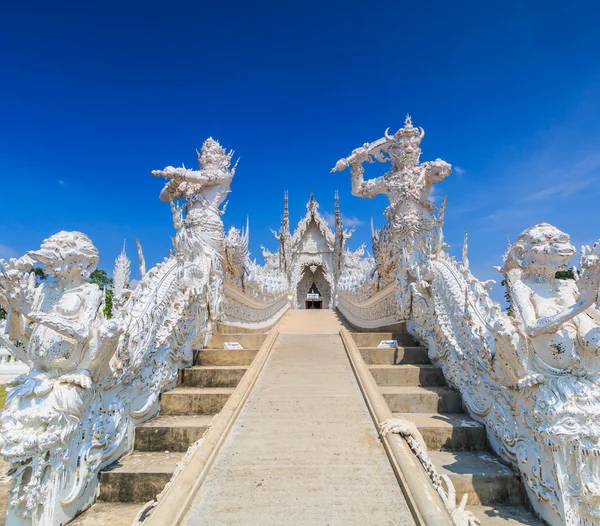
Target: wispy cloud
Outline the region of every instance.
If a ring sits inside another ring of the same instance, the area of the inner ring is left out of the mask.
[[[0,245],[0,259],[8,259],[12,257],[17,257],[17,252],[13,249],[12,248],[5,245]]]
[[[62,180],[58,180],[58,184],[62,186],[62,185],[66,184],[64,182],[64,180],[60,179]]]
[[[333,227],[335,224],[335,217],[333,213],[325,211],[323,211],[322,216],[329,225],[329,226]]]
[[[345,227],[353,227],[358,226],[364,224],[364,221],[355,216],[348,216],[342,215],[343,223]],[[327,211],[323,211],[322,216],[328,224],[332,229],[335,225],[335,215],[332,213]]]
[[[452,168],[453,168],[453,172],[460,176],[464,175],[466,172],[467,171],[459,166],[454,165]]]
[[[542,201],[558,197],[565,197],[577,194],[577,193],[591,185],[594,181],[594,179],[587,179],[589,180],[584,180],[573,182],[560,183],[533,193],[525,197],[523,200],[527,202],[534,201]]]
[[[342,216],[343,222],[345,226],[351,227],[358,226],[364,224],[364,221],[363,221],[358,218],[354,216]]]
[[[521,220],[534,215],[549,202],[578,195],[587,190],[591,191],[593,186],[600,180],[600,154],[593,154],[580,161],[572,164],[554,165],[548,172],[541,169],[531,171],[527,170],[527,174],[517,180],[512,186],[512,195],[521,197],[513,199],[511,206],[495,209],[484,218],[489,222],[493,224],[492,228],[505,225],[517,219]],[[532,189],[530,182],[536,184]]]

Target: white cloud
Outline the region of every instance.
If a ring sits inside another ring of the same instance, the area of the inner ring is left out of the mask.
[[[557,197],[565,197],[577,194],[579,192],[590,185],[595,181],[592,179],[591,179],[574,182],[562,183],[551,186],[527,196],[523,201],[542,201]]]
[[[322,214],[322,216],[331,228],[332,227],[335,225],[335,218],[334,214],[326,211],[325,210]]]
[[[346,227],[355,227],[364,224],[364,221],[355,216],[346,216],[342,214],[343,224]],[[331,228],[335,228],[335,215],[332,213],[327,211],[323,211],[322,216]]]
[[[544,168],[530,169],[524,169],[517,173],[527,174],[516,178],[518,180],[510,186],[513,193],[511,197],[512,204],[507,207],[501,207],[491,211],[485,218],[489,222],[492,229],[499,227],[505,228],[508,224],[518,220],[520,224],[525,219],[531,217],[539,217],[539,213],[543,211],[547,203],[574,196],[586,191],[590,192],[600,179],[600,154],[593,154],[578,162],[564,163],[554,163],[551,169],[544,170]],[[549,164],[545,162],[542,166]],[[516,198],[512,196],[521,196]]]
[[[0,258],[3,259],[8,259],[12,257],[16,257],[18,256],[17,252],[13,249],[5,245],[0,245]]]
[[[364,224],[364,221],[363,221],[358,218],[354,216],[342,216],[343,220],[344,226],[353,227],[358,226]]]
[[[453,165],[453,170],[456,174],[460,176],[465,174],[466,172],[466,170],[460,167],[455,165],[454,167]]]

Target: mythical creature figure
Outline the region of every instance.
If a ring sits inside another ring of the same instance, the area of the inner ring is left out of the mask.
[[[227,279],[238,284],[244,290],[244,277],[249,257],[249,252],[248,248],[249,242],[249,221],[247,221],[246,229],[238,229],[232,226],[229,230],[227,235],[224,240],[226,268]]]
[[[543,223],[528,229],[520,234],[505,256],[504,266],[501,270],[506,276],[512,305],[516,315],[523,321],[525,331],[531,342],[537,358],[536,363],[543,371],[560,374],[564,372],[575,373],[579,376],[584,375],[589,366],[585,358],[595,357],[600,349],[600,312],[595,308],[600,280],[600,258],[587,247],[582,254],[582,271],[577,280],[562,280],[555,277],[557,271],[566,270],[569,260],[575,253],[575,248],[569,243],[569,236],[551,225]]]
[[[176,234],[173,242],[176,255],[192,260],[199,257],[205,257],[210,278],[209,287],[209,307],[212,320],[220,320],[223,315],[222,311],[223,263],[225,259],[224,228],[221,217],[225,212],[227,204],[220,208],[229,192],[231,183],[236,171],[237,163],[230,169],[233,152],[228,153],[215,139],[207,138],[198,154],[199,170],[189,170],[184,167],[178,168],[169,166],[162,170],[152,170],[152,176],[163,177],[169,180],[161,192],[159,199],[170,202]],[[173,201],[186,198],[185,207],[174,206]]]
[[[179,236],[179,231],[184,228],[187,244],[190,249],[197,251],[202,250],[211,258],[213,250],[223,256],[223,248],[224,229],[221,217],[225,212],[227,203],[220,209],[230,190],[230,186],[236,170],[237,164],[230,170],[233,152],[228,152],[215,140],[209,137],[204,143],[198,155],[199,170],[189,170],[184,167],[178,168],[169,166],[162,170],[151,171],[153,176],[170,179],[160,194],[160,200],[171,202],[186,198],[185,217],[175,207],[173,210],[175,226]]]
[[[421,153],[420,144],[424,136],[424,130],[413,126],[410,116],[406,116],[404,127],[400,129],[392,136],[388,135],[389,128],[385,133],[385,137],[372,143],[367,143],[353,151],[349,157],[339,160],[331,172],[338,172],[350,167],[353,195],[370,198],[382,193],[388,196],[391,205],[385,211],[386,216],[391,219],[391,227],[395,236],[412,236],[429,231],[433,224],[432,211],[437,210],[428,198],[433,184],[442,180],[451,174],[451,166],[440,159],[431,162],[419,163]],[[363,163],[384,162],[392,161],[392,169],[382,176],[365,181]]]
[[[599,372],[600,336],[600,312],[597,305],[600,280],[600,259],[597,248],[583,247],[577,279],[556,279],[556,272],[565,270],[575,251],[567,235],[551,225],[543,223],[529,228],[519,235],[507,252],[502,270],[506,277],[511,303],[517,322],[517,326],[525,335],[532,349],[532,376],[541,384],[536,390],[534,404],[529,425],[540,433],[546,445],[554,452],[558,479],[566,496],[581,500],[588,520],[600,521],[600,378]],[[568,520],[571,511],[569,502],[565,502],[565,515]]]
[[[424,136],[424,129],[413,127],[411,118],[407,115],[404,127],[400,129],[391,137],[386,129],[384,138],[355,149],[350,156],[338,161],[332,172],[338,172],[350,167],[353,196],[372,198],[379,194],[386,194],[390,203],[385,212],[389,223],[388,230],[382,229],[382,239],[392,250],[379,250],[374,246],[375,257],[378,262],[379,279],[387,282],[388,276],[395,276],[397,287],[396,299],[397,303],[396,316],[398,320],[407,320],[410,314],[411,304],[410,283],[417,279],[411,270],[419,267],[418,255],[430,251],[431,234],[437,227],[439,220],[431,213],[437,209],[429,198],[432,185],[442,180],[451,174],[451,166],[440,159],[431,162],[419,163],[421,153],[420,144]],[[364,162],[372,163],[376,160],[381,163],[392,162],[392,169],[382,176],[364,181]]]
[[[82,233],[62,231],[45,240],[39,250],[30,252],[18,260],[1,261],[4,271],[0,276],[0,294],[4,304],[8,306],[8,331],[20,359],[31,365],[30,372],[17,378],[11,383],[2,420],[0,438],[1,454],[12,463],[14,481],[28,470],[26,486],[11,486],[11,507],[23,506],[31,516],[40,516],[43,502],[31,498],[31,494],[41,491],[45,469],[51,465],[57,467],[70,461],[62,457],[64,444],[77,430],[91,398],[95,384],[105,373],[108,360],[115,351],[121,329],[117,321],[104,319],[102,312],[103,292],[94,284],[85,281],[95,269],[98,262],[98,252],[88,237]],[[57,279],[36,287],[32,257],[39,261],[47,274]]]
[[[261,245],[261,249],[263,257],[265,261],[265,268],[273,270],[279,270],[281,267],[281,257],[279,252],[273,253],[268,250],[268,249]]]

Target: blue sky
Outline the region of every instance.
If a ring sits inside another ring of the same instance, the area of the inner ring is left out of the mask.
[[[381,226],[387,198],[359,199],[350,195],[349,173],[329,174],[332,165],[360,144],[380,138],[388,125],[395,132],[408,112],[426,131],[422,161],[440,157],[455,166],[454,174],[436,187],[436,199],[449,195],[445,232],[453,253],[460,254],[465,227],[470,231],[470,265],[481,279],[495,278],[507,240],[537,222],[547,221],[570,233],[575,243],[590,243],[600,236],[598,224],[600,163],[600,8],[596,2],[330,2],[126,2],[68,3],[5,0],[0,7],[0,172],[3,178],[0,223],[0,257],[19,255],[59,229],[76,229],[88,233],[100,250],[102,267],[109,271],[126,237],[135,263],[134,238],[141,239],[149,266],[167,256],[172,228],[168,205],[157,200],[162,181],[151,177],[149,171],[171,165],[195,166],[195,149],[210,135],[241,157],[224,222],[241,227],[250,215],[252,254],[260,259],[260,244],[277,248],[269,229],[278,227],[284,189],[290,192],[291,219],[295,224],[303,214],[310,191],[314,191],[324,213],[332,214],[334,190],[339,188],[342,213],[357,227],[350,247],[370,242],[369,217]]]

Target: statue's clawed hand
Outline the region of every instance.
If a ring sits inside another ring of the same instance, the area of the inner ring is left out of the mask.
[[[8,262],[2,260],[1,263],[4,268],[4,272],[0,272],[0,294],[4,296],[7,302],[12,309],[18,312],[26,314],[31,311],[34,299],[35,281],[35,274],[29,271],[33,266],[33,260],[27,255],[17,259],[12,259]]]
[[[590,305],[598,302],[598,294],[600,283],[600,241],[595,243],[592,248],[588,245],[581,248],[580,257],[580,272],[576,274],[578,286],[580,294],[580,300]]]
[[[87,370],[79,370],[72,373],[66,374],[59,377],[58,380],[60,382],[69,384],[80,387],[84,389],[90,389],[92,385],[92,380],[90,374]]]

